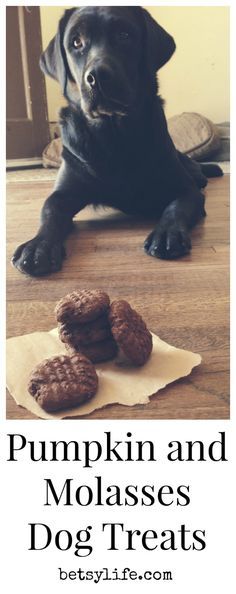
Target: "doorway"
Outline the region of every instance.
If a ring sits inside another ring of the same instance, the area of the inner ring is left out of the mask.
[[[6,113],[6,139],[7,143],[6,150],[7,160],[33,159],[33,161],[41,158],[43,150],[50,139],[47,109],[45,81],[39,66],[39,59],[42,52],[40,13],[39,7],[9,6],[6,9]]]

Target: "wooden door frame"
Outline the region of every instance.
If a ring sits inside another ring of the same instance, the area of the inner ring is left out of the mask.
[[[13,159],[28,158],[37,158],[41,157],[43,149],[50,140],[49,129],[47,106],[46,89],[44,76],[39,67],[39,58],[42,52],[41,22],[40,17],[40,7],[6,6],[6,19],[11,9],[18,9],[19,26],[21,37],[21,44],[24,78],[25,92],[27,107],[27,118],[17,119],[12,118],[7,120],[7,158]],[[30,154],[27,155],[24,150],[24,137],[26,140],[26,136]]]

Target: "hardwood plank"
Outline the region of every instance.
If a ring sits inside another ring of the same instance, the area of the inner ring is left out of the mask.
[[[111,297],[128,299],[137,308],[147,321],[150,328],[163,339],[176,346],[198,352],[202,355],[202,363],[189,377],[174,383],[152,397],[149,405],[132,407],[113,405],[93,413],[89,419],[224,419],[229,418],[229,182],[229,175],[210,181],[206,193],[206,207],[208,215],[192,233],[193,250],[190,255],[178,261],[166,262],[147,257],[142,248],[143,240],[153,227],[153,222],[133,219],[109,210],[86,208],[76,219],[73,232],[67,243],[67,257],[62,271],[43,279],[32,279],[18,273],[8,262],[16,246],[33,236],[37,229],[40,208],[52,188],[52,182],[10,182],[7,187],[7,336],[14,336],[39,330],[48,330],[55,325],[53,310],[56,302],[63,295],[78,287],[94,288],[100,287],[108,291]],[[7,419],[31,419],[36,417],[16,405],[8,393],[7,398]]]

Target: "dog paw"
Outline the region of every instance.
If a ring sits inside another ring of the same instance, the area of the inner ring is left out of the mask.
[[[191,249],[191,242],[190,237],[186,229],[180,228],[174,225],[166,227],[162,225],[158,225],[152,232],[145,241],[144,246],[145,251],[151,256],[163,259],[175,259],[183,256],[189,253]]]
[[[16,250],[11,261],[14,266],[21,272],[33,276],[42,276],[57,271],[61,269],[63,259],[65,256],[65,251],[63,245],[57,242],[52,243],[45,238],[35,237],[35,238],[19,246]]]

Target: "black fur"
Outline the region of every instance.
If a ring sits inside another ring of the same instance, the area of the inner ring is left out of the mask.
[[[113,206],[127,213],[151,216],[159,222],[144,244],[146,252],[150,255],[166,259],[176,258],[187,254],[191,248],[189,231],[204,214],[204,197],[201,190],[207,183],[203,168],[198,164],[176,150],[168,133],[162,102],[158,94],[156,71],[169,60],[175,49],[174,39],[156,23],[145,9],[135,7],[91,7],[67,10],[59,25],[58,31],[41,58],[41,67],[45,73],[57,79],[68,102],[68,106],[62,109],[60,114],[63,145],[63,163],[57,179],[54,191],[44,204],[41,215],[41,226],[36,237],[18,248],[13,257],[13,264],[22,272],[36,276],[43,275],[60,269],[65,253],[63,243],[71,229],[73,216],[88,204]]]

